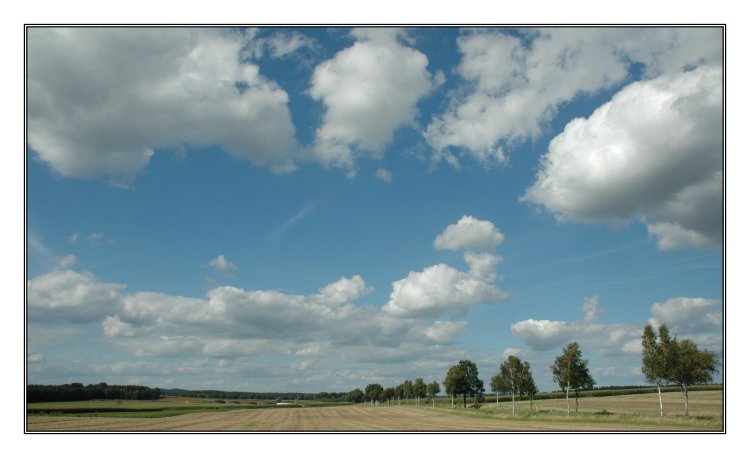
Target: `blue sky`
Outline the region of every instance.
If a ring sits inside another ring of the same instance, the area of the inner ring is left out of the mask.
[[[487,388],[501,361],[511,353],[529,361],[539,388],[554,389],[549,366],[567,342],[577,339],[599,385],[640,384],[640,334],[645,323],[666,323],[675,334],[723,355],[722,212],[722,30],[718,28],[580,28],[467,29],[445,28],[78,29],[30,28],[27,43],[27,375],[29,383],[135,383],[153,386],[258,391],[346,391],[375,382],[390,386],[415,377],[442,381],[448,368],[462,358],[476,361]]]

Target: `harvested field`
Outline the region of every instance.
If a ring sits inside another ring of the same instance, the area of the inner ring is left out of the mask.
[[[520,420],[461,414],[449,410],[400,406],[381,407],[363,406],[332,407],[284,409],[241,410],[195,413],[165,418],[124,418],[41,416],[29,416],[27,420],[27,431],[201,431],[458,431],[640,431],[696,429],[696,425],[643,424],[625,420],[603,422],[567,419],[562,417],[548,418],[542,420],[530,419]]]

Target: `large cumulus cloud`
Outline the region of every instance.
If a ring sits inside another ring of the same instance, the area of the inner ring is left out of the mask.
[[[551,141],[548,152],[543,156],[536,181],[525,193],[522,200],[542,205],[562,220],[621,223],[635,218],[647,225],[650,234],[657,237],[660,249],[666,250],[691,246],[705,248],[717,246],[722,242],[722,168],[723,160],[722,137],[722,68],[704,66],[676,76],[663,76],[652,80],[634,83],[623,89],[586,119],[579,118],[570,122],[562,133]]]
[[[287,93],[274,83],[260,75],[258,65],[240,61],[240,53],[252,35],[226,29],[154,28],[134,30],[127,28],[30,28],[28,32],[28,142],[39,158],[62,175],[76,177],[110,176],[120,178],[134,175],[146,167],[156,149],[177,147],[186,144],[200,147],[218,145],[235,155],[249,160],[254,164],[288,168],[296,149],[295,130],[290,118]]]

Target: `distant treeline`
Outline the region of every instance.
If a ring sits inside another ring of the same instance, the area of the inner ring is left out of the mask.
[[[48,402],[79,401],[99,399],[114,399],[147,400],[159,399],[162,395],[160,389],[137,385],[108,385],[104,382],[97,384],[90,384],[85,386],[81,383],[73,383],[61,385],[27,385],[27,402]]]
[[[161,389],[162,396],[172,396],[223,399],[239,399],[262,400],[289,400],[312,401],[326,402],[327,401],[340,401],[346,393],[325,392],[313,393],[281,392],[240,392],[236,391],[202,390],[169,389]]]

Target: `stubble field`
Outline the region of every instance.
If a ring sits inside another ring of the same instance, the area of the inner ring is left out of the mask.
[[[221,412],[199,412],[163,418],[130,418],[48,415],[31,415],[27,417],[27,430],[31,432],[40,431],[195,431],[470,431],[720,431],[723,427],[722,392],[697,392],[690,397],[691,417],[681,415],[682,399],[678,392],[665,395],[666,418],[658,418],[658,404],[654,395],[636,395],[581,399],[578,414],[567,417],[564,412],[565,400],[538,401],[534,403],[534,411],[529,411],[527,402],[517,404],[517,414],[510,413],[510,403],[501,403],[499,408],[492,404],[486,404],[479,410],[458,408],[454,410],[439,408],[407,406],[373,406],[369,405],[275,409],[240,409]]]

